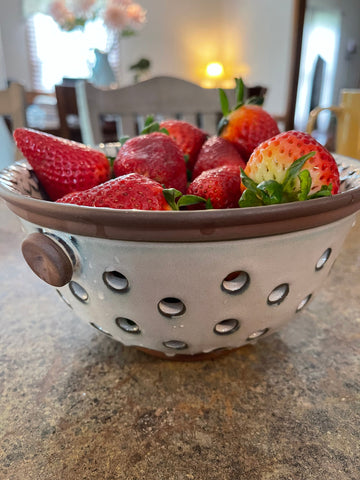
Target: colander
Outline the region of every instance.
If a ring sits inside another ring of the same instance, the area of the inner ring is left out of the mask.
[[[27,234],[22,245],[23,257],[38,276],[55,287],[61,299],[85,321],[100,332],[128,346],[133,346],[154,354],[178,359],[201,358],[206,354],[215,355],[251,343],[278,330],[309,303],[329,272],[352,225],[360,205],[360,161],[335,155],[341,178],[341,192],[334,196],[286,204],[238,209],[195,211],[140,211],[85,207],[48,201],[28,163],[22,160],[0,173],[0,193],[9,207],[20,219]]]

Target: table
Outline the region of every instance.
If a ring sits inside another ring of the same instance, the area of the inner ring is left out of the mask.
[[[232,480],[309,480],[314,479],[359,480],[360,452],[359,349],[360,343],[360,222],[352,229],[341,254],[322,288],[308,306],[280,332],[225,356],[212,360],[181,363],[154,358],[132,348],[126,348],[79,321],[52,289],[33,274],[22,259],[20,249],[22,235],[17,218],[0,204],[0,306],[1,310],[0,369],[0,478],[6,480],[57,480],[61,479],[112,480],[207,480],[211,479]]]

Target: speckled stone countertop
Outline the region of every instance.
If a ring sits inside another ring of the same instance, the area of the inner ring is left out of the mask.
[[[360,225],[355,226],[324,285],[310,304],[282,331],[218,359],[194,362],[173,362],[152,357],[107,338],[76,318],[52,289],[35,276],[22,259],[20,246],[23,236],[17,219],[0,202],[0,310],[0,438],[0,480],[144,480],[210,480],[263,480],[359,480],[360,476]]]

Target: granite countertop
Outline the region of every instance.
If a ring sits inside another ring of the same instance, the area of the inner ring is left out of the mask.
[[[37,278],[26,265],[20,253],[22,233],[17,219],[0,202],[0,306],[1,310],[0,361],[0,478],[6,480],[116,480],[206,480],[210,479],[233,480],[312,480],[358,480],[360,460],[359,356],[360,350],[360,222],[353,228],[326,282],[310,304],[278,333],[217,359],[194,362],[176,362],[154,358],[132,348],[127,348],[97,332],[76,317],[59,298],[54,289]]]

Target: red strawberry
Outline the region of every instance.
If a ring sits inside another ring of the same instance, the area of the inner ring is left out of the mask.
[[[203,145],[200,151],[193,170],[193,180],[204,171],[219,167],[226,164],[236,165],[244,169],[246,164],[237,149],[230,142],[223,138],[214,136],[208,139]]]
[[[104,207],[118,209],[157,210],[172,210],[165,199],[163,192],[163,187],[157,182],[153,180],[136,173],[131,173],[108,181],[102,184],[85,191],[72,193],[69,194],[56,201],[59,203],[65,203],[96,207]]]
[[[256,104],[247,104],[243,102],[244,85],[241,79],[236,79],[236,90],[237,104],[234,110],[230,110],[228,101],[223,90],[220,89],[220,94],[221,104],[224,116],[219,125],[219,135],[224,138],[233,143],[239,151],[244,160],[247,161],[253,151],[260,143],[273,136],[278,134],[279,130],[276,122],[269,113],[265,111],[262,107]],[[257,102],[256,98],[250,101]]]
[[[14,131],[14,138],[17,146],[32,167],[41,184],[52,201],[55,200],[70,192],[85,190],[108,180],[110,173],[110,167],[107,157],[102,153],[85,145],[48,134],[25,128],[19,128]]]
[[[203,130],[187,122],[179,120],[167,120],[160,123],[160,128],[164,128],[168,131],[170,136],[178,146],[183,153],[183,154],[187,156],[187,169],[192,171],[199,152],[203,144],[206,140],[208,136]]]
[[[246,189],[240,201],[240,206],[260,205],[302,200],[335,194],[339,191],[339,174],[336,162],[330,153],[309,134],[297,131],[286,131],[264,142],[256,148],[250,158],[242,175],[242,183]]]
[[[235,165],[223,165],[223,166],[202,172],[201,174],[192,181],[188,188],[187,194],[191,195],[195,195],[211,201],[211,205],[215,209],[231,208],[238,207],[238,202],[241,194],[240,189],[240,167]],[[199,209],[205,208],[203,204],[200,204]]]
[[[156,132],[130,138],[120,149],[114,163],[114,172],[115,176],[119,176],[134,172],[148,177],[162,184],[168,188],[172,187],[184,192],[187,184],[186,165],[182,153],[179,148],[169,136],[163,133]]]

